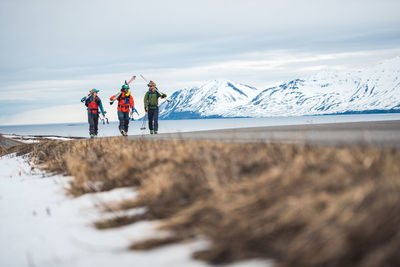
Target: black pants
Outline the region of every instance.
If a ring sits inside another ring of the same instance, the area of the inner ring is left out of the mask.
[[[158,131],[158,119],[159,111],[158,107],[155,109],[149,109],[148,111],[149,129],[151,130]],[[154,122],[154,126],[153,128],[153,124]]]
[[[89,130],[89,134],[92,135],[97,135],[98,133],[98,124],[99,116],[98,112],[97,114],[88,113]]]
[[[129,120],[129,112],[126,112],[118,111],[119,127],[120,132],[122,130],[123,130],[127,133],[128,132]]]

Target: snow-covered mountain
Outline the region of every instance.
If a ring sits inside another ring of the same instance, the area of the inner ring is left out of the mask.
[[[240,84],[225,80],[215,80],[206,83],[202,86],[189,89],[185,89],[177,91],[171,95],[169,104],[166,102],[160,106],[160,118],[179,119],[221,117],[227,117],[223,114],[235,107],[249,103],[259,92],[256,88],[249,86]]]
[[[160,117],[170,119],[206,118],[215,117],[257,117],[280,116],[292,116],[360,112],[387,111],[400,110],[400,56],[373,67],[360,71],[350,73],[334,72],[321,72],[311,77],[304,79],[296,79],[280,85],[263,90],[259,90],[253,87],[235,83],[230,81],[211,81],[202,86],[178,91],[171,96],[171,102],[160,106]]]

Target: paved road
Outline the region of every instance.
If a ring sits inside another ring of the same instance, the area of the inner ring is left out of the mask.
[[[166,134],[129,136],[130,139],[165,140],[215,140],[241,142],[266,142],[295,143],[305,143],[323,145],[332,145],[339,146],[353,144],[371,144],[379,146],[400,147],[400,119],[393,121],[362,122],[342,123],[318,124],[287,126],[279,126],[229,129],[221,130],[204,131]]]
[[[14,146],[20,145],[24,143],[7,138],[0,136],[0,146],[6,149],[8,149]]]

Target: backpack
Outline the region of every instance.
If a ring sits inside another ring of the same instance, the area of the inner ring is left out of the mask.
[[[90,102],[92,101],[91,98],[92,100],[92,96],[88,97],[87,97],[85,101],[85,106],[88,107]],[[97,96],[95,100],[98,105],[100,102],[99,98]]]

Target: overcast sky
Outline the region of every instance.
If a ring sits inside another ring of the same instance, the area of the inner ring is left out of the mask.
[[[197,85],[212,79],[228,79],[262,89],[279,82],[307,76],[322,70],[337,70],[350,71],[367,67],[400,55],[400,0],[282,0],[278,1],[256,0],[213,0],[191,1],[171,0],[167,1],[103,0],[0,0],[0,124],[72,122],[87,120],[84,106],[78,101],[92,88],[100,89],[100,96],[111,119],[116,119],[116,106],[108,106],[108,98],[119,90],[124,80],[140,73],[157,82],[159,89],[169,94],[176,90]],[[145,83],[139,79],[133,83],[133,94],[140,112],[146,87]]]

